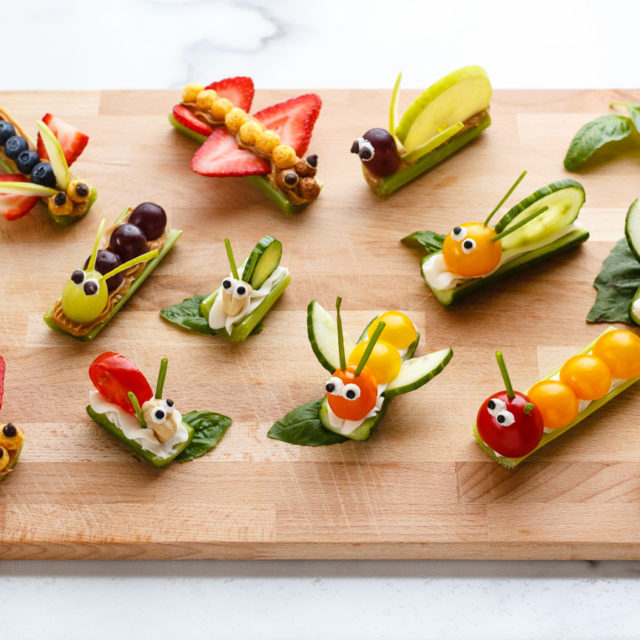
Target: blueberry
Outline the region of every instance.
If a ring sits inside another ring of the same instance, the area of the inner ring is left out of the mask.
[[[18,170],[22,173],[26,175],[30,174],[33,169],[40,161],[40,159],[36,151],[28,149],[19,154],[16,159],[16,163]]]
[[[21,136],[14,135],[7,139],[4,145],[4,151],[6,156],[12,159],[14,159],[23,151],[27,150],[29,147],[27,140]]]
[[[48,162],[40,162],[32,169],[31,176],[31,181],[36,184],[52,188],[56,188],[56,179],[51,164]]]
[[[9,122],[5,120],[0,120],[0,145],[4,145],[5,142],[11,137],[15,135],[15,127]]]

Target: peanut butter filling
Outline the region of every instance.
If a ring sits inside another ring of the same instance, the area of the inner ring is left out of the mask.
[[[148,263],[144,262],[132,267],[124,272],[124,280],[118,288],[109,292],[107,305],[99,317],[90,323],[84,324],[70,321],[63,312],[61,299],[56,300],[51,311],[51,319],[64,331],[75,336],[85,336],[109,317],[115,306],[128,292],[132,284]],[[156,239],[147,242],[147,252],[156,249],[160,252],[164,246],[168,232],[166,228],[163,235]],[[130,208],[126,217],[106,230],[105,237],[110,237],[113,230],[122,224],[128,222],[132,209]],[[103,243],[100,249],[108,249],[108,243]]]

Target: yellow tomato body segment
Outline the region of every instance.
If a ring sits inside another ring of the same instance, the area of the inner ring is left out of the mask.
[[[466,277],[473,277],[487,274],[494,270],[498,265],[502,256],[502,247],[500,241],[493,241],[496,235],[494,229],[482,223],[467,223],[455,227],[445,238],[442,250],[444,260],[448,270],[455,274]]]
[[[611,374],[605,362],[598,357],[587,354],[572,356],[560,369],[560,380],[569,386],[579,399],[592,401],[601,398],[608,392],[611,385]]]
[[[570,387],[563,382],[555,380],[542,380],[533,385],[527,393],[527,397],[540,411],[543,417],[544,428],[551,429],[561,428],[571,423],[577,416],[579,409],[579,400]]]
[[[377,384],[386,384],[392,381],[398,374],[400,370],[402,362],[401,357],[397,349],[391,344],[383,340],[378,340],[374,347],[366,364],[366,368],[370,370],[376,379]],[[358,344],[352,352],[348,359],[348,363],[357,367],[367,346],[369,341],[367,340]]]
[[[603,334],[594,345],[593,354],[603,360],[609,369],[613,378],[628,379],[640,375],[640,337],[628,330],[615,330]]]
[[[385,327],[380,335],[380,339],[394,346],[396,349],[401,350],[408,348],[417,338],[417,331],[412,321],[403,313],[396,311],[387,311],[378,317],[369,327],[367,333],[368,337],[371,338],[377,326],[378,322],[385,322]]]

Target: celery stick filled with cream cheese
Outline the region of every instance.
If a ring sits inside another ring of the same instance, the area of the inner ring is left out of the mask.
[[[260,240],[243,263],[237,267],[229,239],[224,239],[230,267],[230,274],[223,278],[221,285],[210,295],[197,295],[162,310],[160,314],[165,320],[189,330],[212,335],[223,335],[234,341],[244,341],[248,336],[261,330],[264,317],[282,294],[291,281],[289,270],[280,264],[282,245],[277,239],[267,235]]]

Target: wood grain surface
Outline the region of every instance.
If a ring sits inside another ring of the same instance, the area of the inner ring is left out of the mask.
[[[584,184],[588,198],[580,217],[593,236],[588,243],[478,293],[453,308],[441,308],[419,275],[419,255],[398,242],[407,233],[424,228],[446,231],[456,223],[483,219],[522,169],[530,171],[510,203],[565,175],[561,159],[579,126],[606,111],[610,100],[640,100],[634,91],[496,91],[491,106],[493,125],[465,150],[384,202],[370,192],[349,149],[352,140],[372,126],[386,126],[389,91],[321,91],[324,104],[310,149],[320,156],[319,175],[326,184],[320,199],[297,217],[286,217],[245,180],[200,178],[188,169],[196,144],[171,129],[166,116],[178,92],[128,92],[0,93],[0,103],[32,133],[37,119],[49,110],[88,132],[92,139],[75,169],[98,187],[99,198],[88,218],[67,229],[57,228],[40,207],[19,222],[0,221],[0,351],[8,361],[6,392],[0,419],[21,424],[28,439],[17,470],[0,487],[0,558],[467,558],[640,559],[640,389],[631,389],[511,473],[487,459],[472,439],[471,426],[480,402],[502,385],[492,352],[503,349],[516,387],[524,388],[597,336],[605,326],[588,326],[584,319],[595,297],[592,282],[614,241],[621,237],[626,208],[640,193],[640,140],[636,136],[574,176]],[[370,441],[315,449],[292,446],[265,438],[270,425],[295,406],[321,396],[326,374],[314,357],[306,337],[306,305],[313,297],[329,308],[341,294],[346,329],[356,336],[373,314],[389,309],[405,310],[417,323],[423,337],[418,354],[452,345],[455,357],[445,371],[424,388],[395,400]],[[124,353],[154,380],[161,356],[171,359],[165,390],[181,410],[210,409],[232,416],[234,423],[219,446],[206,457],[160,471],[133,459],[127,450],[87,418],[88,364],[107,349]],[[93,343],[83,344],[49,330],[41,319],[71,273],[87,257],[100,217],[114,218],[124,206],[146,200],[158,201],[184,236],[150,279]],[[211,292],[228,270],[222,238],[230,236],[239,260],[267,232],[282,240],[293,283],[267,317],[264,331],[241,344],[181,331],[159,319],[158,309],[199,292]],[[257,90],[255,110],[296,93]],[[418,92],[406,91],[401,100],[406,105]]]

